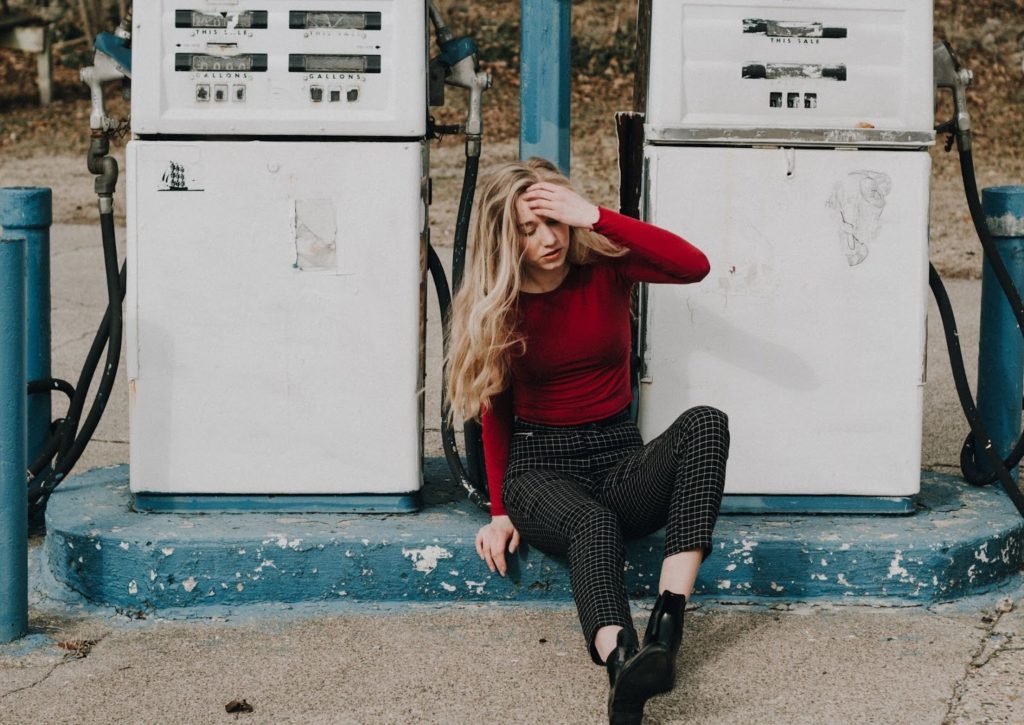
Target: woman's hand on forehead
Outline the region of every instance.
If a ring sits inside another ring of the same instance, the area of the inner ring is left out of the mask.
[[[521,198],[533,213],[540,217],[546,218],[572,226],[590,229],[597,223],[600,215],[599,208],[569,188],[548,182],[539,182],[529,187]]]

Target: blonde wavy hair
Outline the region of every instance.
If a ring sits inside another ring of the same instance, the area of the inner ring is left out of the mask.
[[[471,251],[461,287],[453,302],[450,323],[450,344],[445,363],[448,377],[448,393],[453,413],[465,420],[476,419],[492,399],[509,385],[509,355],[525,353],[525,338],[516,330],[517,303],[523,277],[522,264],[523,252],[516,204],[521,195],[536,182],[547,182],[573,189],[570,181],[545,159],[532,158],[525,161],[507,163],[495,169],[481,181],[474,210]],[[598,257],[620,257],[629,251],[588,229],[570,227],[567,262],[576,265],[591,264]]]

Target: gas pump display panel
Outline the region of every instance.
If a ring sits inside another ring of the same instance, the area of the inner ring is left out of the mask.
[[[742,144],[778,142],[790,145],[878,145],[919,147],[933,142],[932,2],[928,0],[808,0],[798,3],[758,0],[730,3],[709,0],[647,0],[652,3],[646,117],[648,139],[655,142]]]
[[[421,485],[423,364],[421,339],[425,213],[423,142],[245,142],[133,141],[128,147],[128,285],[126,305],[127,366],[130,392],[130,483],[134,493],[318,494],[409,493]]]
[[[416,137],[426,134],[427,4],[413,0],[313,0],[301,3],[290,0],[149,0],[135,4],[133,46],[134,78],[131,127],[137,135],[246,135]]]
[[[638,422],[646,440],[660,433],[684,410],[698,404],[714,405],[729,414],[732,438],[726,493],[909,496],[919,490],[927,294],[927,230],[930,157],[926,152],[807,149],[649,146],[645,151],[648,168],[647,219],[682,235],[709,255],[711,275],[695,286],[649,285],[643,325],[643,365]]]

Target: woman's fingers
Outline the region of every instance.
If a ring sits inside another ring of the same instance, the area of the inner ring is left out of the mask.
[[[535,214],[577,227],[592,227],[599,218],[599,209],[570,188],[542,182],[532,186],[523,194],[522,199]]]
[[[564,192],[568,192],[573,193],[567,187],[549,182],[538,182],[527,188],[526,193],[549,193],[554,194]]]
[[[477,552],[481,559],[485,561],[489,569],[492,573],[497,569],[493,555],[493,541],[495,532],[492,526],[486,525],[479,530],[476,539],[476,546]]]
[[[487,565],[492,574],[496,569],[495,563],[492,557],[490,545],[485,541],[483,551],[483,558]]]
[[[505,576],[506,572],[505,549],[505,541],[502,536],[497,536],[492,539],[491,555],[493,562],[501,576]],[[494,568],[490,569],[493,573]]]
[[[518,550],[520,542],[520,537],[519,533],[517,529],[513,529],[512,537],[511,542],[509,548],[509,552],[514,553]]]

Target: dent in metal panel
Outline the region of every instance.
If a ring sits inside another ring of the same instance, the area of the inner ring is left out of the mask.
[[[861,264],[868,256],[870,243],[875,241],[881,227],[881,217],[886,205],[886,199],[892,189],[892,181],[888,173],[860,170],[851,173],[836,183],[826,206],[834,212],[841,247],[851,267]]]
[[[293,227],[295,240],[296,258],[295,267],[302,270],[325,269],[335,269],[337,265],[337,253],[336,242],[337,228],[335,210],[331,199],[314,199],[312,200],[295,200],[294,208]]]

